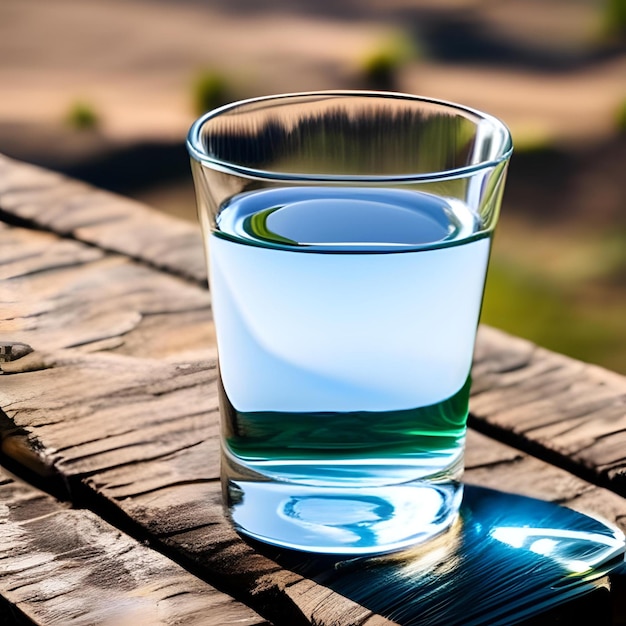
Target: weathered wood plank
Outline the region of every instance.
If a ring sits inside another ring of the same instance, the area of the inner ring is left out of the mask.
[[[124,399],[114,415],[99,415],[93,384],[77,399],[90,407],[89,413],[73,414],[65,407],[56,405],[57,412],[70,414],[66,424],[38,422],[35,428],[29,427],[30,406],[46,406],[46,396],[57,396],[55,379],[36,384],[40,394],[8,408],[16,424],[31,435],[24,443],[37,452],[49,470],[61,474],[69,489],[78,492],[87,487],[92,493],[103,495],[173,554],[197,565],[205,578],[218,580],[227,589],[244,593],[247,602],[279,623],[357,624],[372,616],[372,608],[382,610],[381,603],[393,614],[399,607],[388,608],[389,597],[377,597],[378,585],[363,583],[350,598],[326,586],[330,574],[333,586],[345,585],[354,572],[346,568],[342,577],[332,563],[326,571],[316,570],[316,582],[307,578],[314,559],[307,557],[297,564],[287,556],[242,542],[223,515],[218,481],[216,409],[208,410],[202,419],[181,426],[177,415],[156,408],[141,416],[136,428],[129,428],[136,418],[136,408],[149,389],[163,400],[180,392],[173,370],[157,373],[144,371],[145,380],[130,388],[126,374],[111,366],[103,390],[103,407],[118,383]],[[622,498],[587,483],[559,469],[473,432],[469,434],[467,480],[486,486],[492,486],[556,501],[599,515],[626,528]],[[110,361],[110,355],[73,355],[68,361],[57,360],[44,372],[59,379],[67,377],[67,368],[85,369],[88,380],[94,357]],[[20,394],[22,374],[10,377],[14,397]],[[206,392],[215,384],[197,377],[194,382]],[[371,588],[369,603],[364,589]]]
[[[10,163],[12,183],[0,182],[0,209],[79,238],[91,232],[96,248],[71,239],[0,225],[0,250],[8,250],[0,266],[6,273],[6,297],[0,317],[0,341],[22,342],[34,351],[1,364],[0,405],[5,412],[2,453],[53,481],[57,476],[76,498],[102,497],[157,540],[173,556],[193,565],[203,577],[245,598],[246,602],[280,624],[387,624],[401,608],[376,593],[381,579],[369,578],[372,592],[342,593],[348,572],[331,564],[311,580],[307,564],[241,541],[225,519],[220,504],[218,472],[216,369],[207,292],[196,285],[150,268],[158,263],[130,249],[122,251],[142,259],[142,264],[96,247],[114,248],[107,239],[97,239],[99,224],[69,228],[64,209],[68,200],[63,180],[55,190],[59,205],[44,217],[46,183]],[[552,413],[541,413],[523,435],[512,426],[500,427],[495,420],[512,406],[511,401],[525,394],[535,405],[555,396],[571,416],[603,414],[602,428],[589,419],[584,429],[559,429],[555,437],[569,437],[570,445],[582,435],[594,443],[612,439],[619,405],[614,400],[614,387],[621,379],[594,368],[590,376],[600,382],[589,389],[589,367],[482,328],[477,353],[473,405],[475,418],[518,442],[533,444],[541,452],[570,463],[570,457],[555,449]],[[625,529],[624,499],[517,450],[470,432],[467,480],[562,503],[599,515]],[[597,458],[611,459],[610,471],[599,475],[612,481],[621,472],[618,444]],[[189,276],[179,266],[182,257],[169,257],[168,272]],[[544,443],[532,437],[543,429],[551,434]],[[28,199],[29,189],[39,189],[42,195]],[[514,425],[522,419],[513,412]],[[76,218],[89,219],[79,210]]]
[[[279,623],[359,623],[373,614],[362,605],[292,571],[294,563],[279,564],[279,554],[266,555],[241,540],[223,516],[218,478],[217,411],[214,362],[189,367],[153,365],[150,360],[112,354],[87,354],[68,349],[47,356],[33,353],[22,358],[24,372],[6,378],[8,394],[14,399],[5,410],[20,429],[17,437],[5,435],[5,449],[13,440],[12,456],[20,446],[37,455],[44,472],[58,474],[73,492],[82,492],[86,486],[93,494],[101,494],[173,553],[197,565],[205,578],[217,580],[226,588],[245,593],[246,601]],[[559,502],[602,516],[626,529],[623,499],[534,458],[475,433],[469,435],[466,478],[471,482]],[[74,381],[69,387],[63,387],[66,380]],[[103,370],[108,375],[97,378]]]
[[[475,360],[473,393],[471,407],[474,427],[486,427],[489,433],[518,447],[522,447],[571,470],[578,468],[582,475],[599,484],[606,486],[626,497],[626,377],[549,351],[483,326],[480,331]]]
[[[3,280],[0,304],[0,342],[19,341],[43,351],[80,346],[86,350],[105,350],[164,360],[174,353],[177,357],[186,352],[211,354],[214,343],[214,333],[207,292],[178,278],[131,261],[126,257],[108,253],[80,242],[60,238],[56,235],[7,226],[0,223],[0,276]]]
[[[26,617],[38,624],[61,624],[121,626],[125,624],[199,624],[217,626],[250,624],[258,626],[269,623],[248,608],[193,576],[167,558],[124,534],[89,511],[72,509],[28,485],[13,479],[0,468],[0,526],[2,530],[0,545],[0,595],[13,606],[14,615]]]
[[[97,189],[35,166],[19,162],[0,155],[0,213],[27,221],[39,227],[92,244],[102,249],[117,252],[143,261],[153,266],[202,284],[206,282],[206,270],[199,229],[189,223],[157,213],[138,203],[114,194]]]

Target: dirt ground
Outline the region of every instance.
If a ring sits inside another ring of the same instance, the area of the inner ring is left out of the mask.
[[[312,89],[365,87],[361,67],[366,56],[400,43],[408,50],[397,70],[396,89],[460,102],[497,115],[511,127],[518,152],[529,146],[553,143],[579,148],[614,143],[616,110],[626,101],[626,44],[600,38],[602,0],[508,0],[504,3],[487,0],[77,0],[1,0],[0,13],[0,152],[77,176],[126,193],[141,192],[141,197],[167,210],[189,216],[180,206],[180,186],[171,186],[163,172],[155,172],[154,180],[167,181],[167,186],[152,185],[124,165],[138,180],[118,183],[97,172],[106,169],[107,156],[125,150],[127,161],[145,157],[133,148],[141,144],[181,145],[195,114],[192,103],[192,82],[199,71],[210,69],[225,77],[234,98]],[[71,108],[82,101],[99,117],[98,127],[87,132],[70,128],[65,121]],[[543,186],[544,181],[545,167],[537,172]],[[179,176],[172,165],[170,180]]]
[[[17,123],[24,134],[29,126],[58,124],[75,101],[87,101],[102,117],[101,133],[114,142],[149,138],[170,139],[183,136],[195,114],[191,107],[190,84],[200,68],[215,68],[228,77],[237,95],[248,96],[279,92],[356,86],[362,59],[394,38],[408,40],[414,51],[401,70],[398,89],[462,102],[501,117],[517,135],[587,139],[610,133],[616,108],[626,95],[626,54],[611,54],[611,44],[597,45],[599,0],[509,0],[505,3],[482,0],[275,0],[258,1],[244,0],[2,0],[0,7],[0,116],[6,134]]]

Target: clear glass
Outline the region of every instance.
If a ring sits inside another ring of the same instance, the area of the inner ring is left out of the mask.
[[[512,144],[508,129],[497,119],[463,106],[409,95],[374,92],[320,92],[266,97],[231,104],[206,114],[192,125],[188,139],[199,213],[205,241],[219,356],[223,494],[228,513],[238,531],[274,545],[323,553],[356,554],[388,552],[419,543],[449,528],[458,514],[462,493],[463,455],[470,386],[470,369],[493,231],[497,221]]]

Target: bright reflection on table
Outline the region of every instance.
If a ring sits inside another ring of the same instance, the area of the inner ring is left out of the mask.
[[[314,555],[288,550],[276,551],[261,544],[254,545],[287,568],[309,577],[402,626],[504,626],[529,620],[559,606],[576,616],[576,605],[585,595],[605,585],[608,572],[615,578],[626,575],[624,533],[605,522],[553,503],[466,484],[459,518],[449,531],[410,549],[382,556],[348,558],[329,555]]]

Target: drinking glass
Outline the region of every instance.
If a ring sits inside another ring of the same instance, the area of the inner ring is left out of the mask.
[[[276,95],[233,103],[205,114],[189,129],[188,144],[209,269],[209,281],[218,345],[223,497],[229,517],[240,533],[278,546],[322,553],[365,554],[398,550],[423,541],[451,527],[459,512],[472,357],[493,233],[497,221],[512,144],[506,125],[493,117],[461,105],[406,94],[346,91]]]

